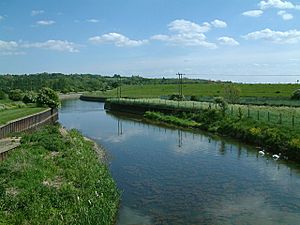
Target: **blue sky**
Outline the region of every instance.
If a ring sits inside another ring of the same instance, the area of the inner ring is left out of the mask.
[[[0,73],[15,73],[19,74],[40,72],[89,73],[112,75],[116,73],[124,75],[139,75],[149,77],[175,77],[176,72],[183,72],[187,76],[211,79],[234,80],[252,82],[295,82],[300,77],[284,75],[300,75],[300,0],[285,1],[281,0],[212,0],[206,1],[190,0],[58,0],[0,0]],[[272,77],[258,75],[282,75]]]

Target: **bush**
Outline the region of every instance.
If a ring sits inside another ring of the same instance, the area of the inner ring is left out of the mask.
[[[7,97],[6,93],[4,91],[0,90],[0,100],[6,99]]]
[[[60,106],[60,102],[59,97],[55,91],[49,88],[42,88],[39,92],[37,97],[36,102],[39,107],[43,107],[46,106],[52,108],[52,109],[57,108]]]
[[[185,99],[186,98],[182,95],[176,94],[172,94],[169,98],[169,100],[180,101],[184,101]]]
[[[9,99],[15,101],[21,101],[23,98],[23,92],[19,89],[14,89],[16,90],[11,90],[9,93]]]
[[[224,98],[227,102],[232,103],[238,103],[240,99],[240,92],[241,92],[239,88],[233,85],[226,85],[224,88]]]
[[[35,103],[37,98],[37,94],[36,93],[32,91],[29,91],[25,93],[23,98],[23,102],[26,104],[31,103]]]
[[[300,89],[298,89],[294,91],[291,97],[292,100],[300,100]]]
[[[223,114],[224,116],[228,107],[228,105],[226,101],[221,97],[216,97],[215,99],[214,97],[214,102],[220,107],[221,111]]]

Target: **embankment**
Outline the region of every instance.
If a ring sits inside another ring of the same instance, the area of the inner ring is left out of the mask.
[[[100,102],[104,102],[108,99],[105,97],[89,96],[82,95],[78,98],[80,98],[80,100],[87,101]]]
[[[99,162],[99,157],[96,152],[99,148],[95,150],[95,143],[85,139],[78,131],[72,130],[68,132],[57,126],[46,126],[30,134],[26,134],[22,137],[21,144],[18,148],[11,152],[8,158],[0,164],[0,224],[56,224],[60,225],[67,224],[114,224],[118,210],[120,196],[117,190],[116,185],[111,176],[107,167],[103,161]]]
[[[159,108],[159,105],[143,104],[140,103],[136,104],[132,101],[129,103],[125,101],[107,101],[104,107],[109,110],[144,115],[145,118],[158,122],[172,124],[181,127],[185,127],[204,130],[209,132],[232,137],[240,140],[260,147],[259,149],[270,153],[279,155],[282,158],[300,162],[300,135],[297,130],[284,128],[280,125],[272,125],[268,124],[248,118],[242,115],[239,117],[235,117],[223,113],[217,109],[179,109],[168,107]]]

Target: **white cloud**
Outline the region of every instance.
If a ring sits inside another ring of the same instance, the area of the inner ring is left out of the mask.
[[[206,40],[206,37],[204,33],[208,32],[211,28],[210,24],[206,22],[201,25],[193,22],[181,19],[182,20],[175,20],[171,22],[168,26],[169,31],[173,32],[176,34],[167,35],[161,34],[155,35],[151,37],[152,40],[156,40],[166,42],[173,45],[192,46],[202,46],[208,48],[214,49],[218,47],[215,43],[211,43]]]
[[[37,25],[46,26],[55,24],[55,21],[51,20],[41,20],[36,22]]]
[[[0,55],[21,55],[26,53],[19,51],[18,50],[19,44],[17,42],[13,41],[4,41],[0,40]]]
[[[49,41],[41,42],[31,43],[27,44],[23,44],[22,47],[27,48],[38,48],[51,50],[60,51],[64,51],[74,53],[80,51],[76,48],[76,44],[73,43],[73,42],[58,40],[47,40]]]
[[[257,31],[250,33],[246,34],[248,35],[242,36],[247,40],[260,40],[260,39],[269,41],[280,44],[292,44],[299,43],[300,41],[300,31],[296,30],[291,30],[283,32],[281,31],[274,31],[270,29],[265,29],[263,30]]]
[[[257,5],[261,8],[260,9],[264,10],[270,8],[287,9],[295,9],[299,8],[299,5],[295,5],[291,2],[290,1],[274,0],[262,0],[264,1],[259,1],[261,2]]]
[[[17,48],[18,47],[18,43],[14,41],[4,41],[0,40],[0,51],[5,50],[13,50]]]
[[[219,28],[226,28],[227,27],[227,23],[223,21],[217,19],[211,22],[211,23],[214,27]]]
[[[89,38],[89,41],[95,44],[108,43],[113,43],[118,47],[137,47],[145,44],[149,41],[145,40],[132,40],[125,36],[121,34],[117,33],[109,33],[98,36],[97,36]]]
[[[4,19],[4,17],[0,15],[0,21]]]
[[[44,10],[32,10],[31,12],[31,16],[34,16],[39,15],[44,13]]]
[[[293,19],[293,15],[289,13],[288,13],[284,10],[280,10],[277,14],[282,17],[283,20],[289,20]]]
[[[263,13],[263,11],[261,10],[251,10],[249,11],[243,12],[242,14],[243,16],[254,17],[260,17]]]
[[[94,23],[98,23],[100,21],[96,19],[88,19],[87,22]]]
[[[204,33],[209,31],[211,27],[212,26],[208,23],[207,22],[200,25],[193,22],[181,19],[182,20],[175,20],[171,22],[168,26],[170,31],[172,31],[180,33]]]
[[[239,41],[238,43],[234,38],[223,36],[225,37],[222,37],[218,38],[219,43],[222,45],[234,46],[238,46],[239,45]]]

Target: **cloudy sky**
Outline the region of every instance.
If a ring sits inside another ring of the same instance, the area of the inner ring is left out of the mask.
[[[111,75],[116,73],[124,75],[140,75],[148,77],[174,77],[177,72],[186,73],[186,76],[210,79],[235,80],[254,82],[258,81],[275,82],[294,82],[300,78],[300,67],[300,0],[285,1],[281,0],[209,0],[205,1],[193,0],[0,0],[0,73],[34,73],[38,72],[93,73]]]

